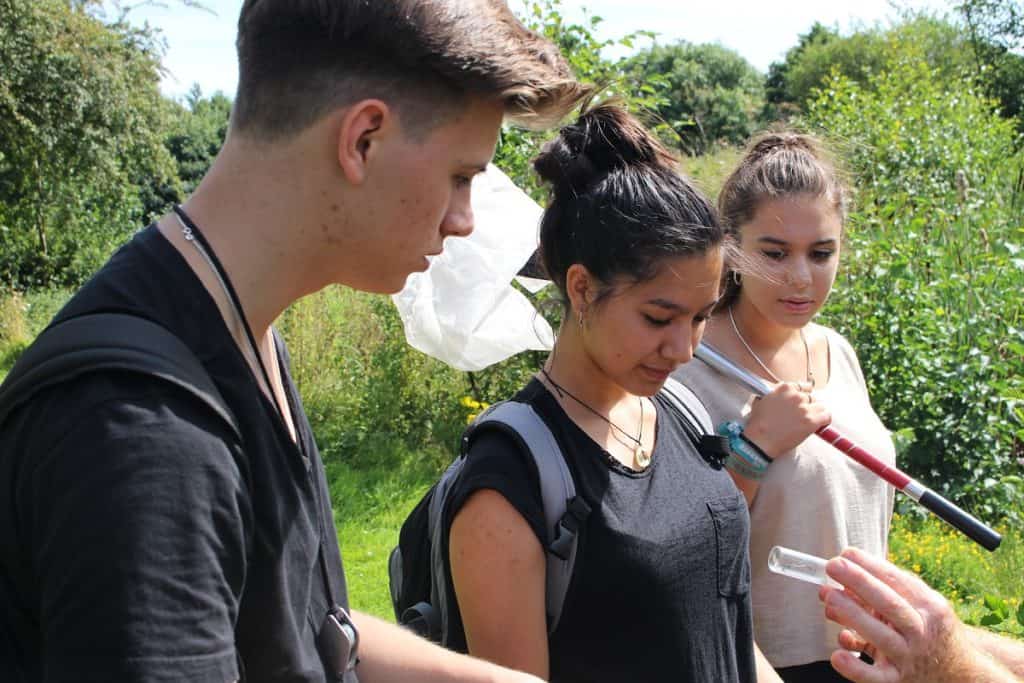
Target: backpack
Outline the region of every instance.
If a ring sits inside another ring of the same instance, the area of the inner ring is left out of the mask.
[[[91,313],[62,321],[48,327],[18,359],[0,386],[0,428],[11,413],[42,390],[91,372],[108,371],[126,371],[146,374],[171,383],[191,393],[213,411],[241,439],[238,424],[206,370],[188,347],[176,336],[161,325],[135,315],[120,313]]]
[[[580,534],[591,511],[584,499],[576,494],[576,487],[559,445],[545,422],[528,404],[510,400],[494,404],[478,417],[463,434],[459,455],[411,512],[402,526],[398,545],[390,553],[388,568],[391,600],[397,622],[429,640],[445,646],[453,644],[452,614],[458,610],[447,572],[448,530],[445,526],[451,490],[465,464],[472,440],[483,429],[500,429],[513,438],[521,449],[532,456],[539,476],[545,524],[549,534],[546,545],[546,611],[549,635],[557,628],[573,571]],[[727,440],[714,434],[710,416],[696,395],[671,377],[661,391],[675,411],[691,441],[706,460],[719,470],[727,454]]]

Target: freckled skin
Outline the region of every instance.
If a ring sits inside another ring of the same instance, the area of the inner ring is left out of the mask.
[[[360,182],[358,210],[342,218],[350,208],[339,199],[344,188],[339,187],[339,194],[323,203],[329,229],[320,241],[324,248],[317,256],[321,268],[335,281],[357,289],[381,293],[392,293],[402,289],[410,272],[424,271],[429,264],[428,256],[442,252],[445,238],[467,236],[473,228],[470,200],[471,178],[483,169],[492,157],[504,112],[503,102],[490,99],[471,99],[460,113],[433,127],[425,137],[414,139],[405,133],[399,117],[395,117],[382,131],[370,136],[370,146],[365,148],[364,175]],[[328,211],[333,201],[345,210],[335,215]],[[342,240],[333,244],[329,241],[332,235]]]

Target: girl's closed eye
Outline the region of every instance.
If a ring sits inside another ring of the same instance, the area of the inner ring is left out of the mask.
[[[812,259],[819,262],[823,262],[827,261],[834,255],[835,251],[833,250],[814,250],[811,254]]]
[[[670,323],[672,319],[664,319],[658,318],[644,313],[644,317],[648,323],[656,327],[662,327]]]
[[[783,250],[762,250],[762,255],[771,260],[779,261],[785,258],[786,254]]]

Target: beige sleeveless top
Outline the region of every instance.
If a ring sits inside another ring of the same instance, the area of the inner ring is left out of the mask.
[[[792,452],[776,458],[762,481],[750,508],[751,538],[752,600],[756,642],[774,668],[794,666],[827,659],[837,647],[838,626],[826,620],[814,585],[777,575],[768,570],[768,552],[776,544],[829,559],[850,545],[884,558],[895,490],[875,475],[816,436],[811,436]],[[832,426],[887,464],[895,464],[895,448],[889,433],[871,407],[862,371],[851,345],[834,330],[815,325],[816,332],[826,335],[829,348],[829,378],[826,385],[814,391],[814,399],[827,405],[833,416]],[[716,426],[727,420],[741,420],[748,414],[753,398],[749,391],[695,359],[674,372],[674,377],[692,389],[705,404]]]

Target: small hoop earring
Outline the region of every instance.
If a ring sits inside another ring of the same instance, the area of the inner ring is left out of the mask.
[[[740,273],[737,271],[732,271],[732,279],[734,284],[738,287],[742,286],[742,281]]]

